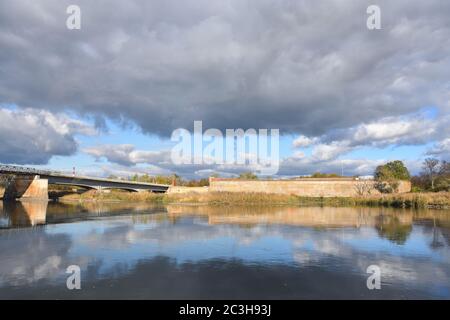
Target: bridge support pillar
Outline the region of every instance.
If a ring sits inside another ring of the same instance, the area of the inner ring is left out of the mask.
[[[40,179],[40,177],[36,175],[37,176],[16,176],[13,180],[9,181],[5,189],[3,199],[6,200],[24,199],[37,200],[48,200],[48,179]]]

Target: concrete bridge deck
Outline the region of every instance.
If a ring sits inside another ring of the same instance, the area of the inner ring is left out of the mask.
[[[7,165],[0,165],[0,174],[12,174],[16,178],[10,181],[6,187],[4,199],[19,198],[39,198],[48,197],[48,184],[77,186],[87,188],[99,190],[106,189],[119,189],[138,192],[142,191],[161,192],[167,192],[169,185],[150,183],[137,182],[102,178],[74,175],[70,175],[54,171],[42,170],[33,168]]]

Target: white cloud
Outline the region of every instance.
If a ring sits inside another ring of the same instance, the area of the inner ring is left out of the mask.
[[[310,138],[303,135],[301,135],[293,141],[293,147],[298,148],[306,147],[310,146],[316,142],[317,140],[317,138]]]
[[[445,161],[446,160],[450,160],[450,138],[447,138],[443,140],[436,143],[427,153],[427,154],[437,156],[443,157]]]
[[[379,159],[375,160],[367,159],[347,159],[339,160],[333,159],[329,160],[319,161],[313,157],[298,158],[294,157],[289,157],[280,162],[279,176],[298,176],[311,174],[315,172],[332,173],[341,174],[343,170],[344,175],[349,176],[357,175],[360,176],[369,175],[373,174],[374,170],[378,165],[383,164],[388,160],[384,159]]]
[[[130,144],[120,144],[116,145],[100,145],[83,149],[83,152],[93,156],[98,160],[105,157],[109,162],[127,166],[146,163],[147,164],[155,164],[153,165],[163,164],[171,162],[170,157],[170,151],[153,151],[135,150],[135,146]]]
[[[348,143],[344,141],[345,142],[333,142],[329,144],[319,144],[314,147],[312,151],[312,157],[317,160],[319,161],[323,161],[330,160],[337,158],[338,156],[347,152],[351,149],[348,145]]]
[[[51,157],[55,155],[69,156],[75,153],[78,147],[78,143],[75,138],[76,135],[83,135],[88,136],[95,135],[97,132],[93,126],[79,120],[71,118],[61,113],[52,113],[44,110],[28,109],[24,109],[12,110],[4,108],[0,108],[0,162],[6,163],[27,164],[46,164]]]
[[[417,114],[400,116],[396,117],[386,117],[376,121],[361,124],[349,128],[331,131],[319,137],[315,137],[309,138],[302,135],[294,141],[294,146],[300,147],[309,146],[313,146],[312,153],[313,158],[319,161],[332,160],[357,148],[364,147],[372,147],[381,148],[389,146],[410,145],[422,145],[432,141],[438,140],[450,134],[450,115],[439,116],[435,118],[426,117],[422,112]],[[440,146],[437,150],[446,146],[442,142]]]

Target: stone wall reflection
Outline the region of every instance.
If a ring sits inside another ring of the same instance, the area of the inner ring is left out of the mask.
[[[426,226],[443,228],[443,234],[448,234],[450,230],[450,213],[430,210],[417,211],[386,208],[330,207],[298,207],[294,208],[278,207],[250,207],[238,206],[234,207],[212,206],[195,206],[167,205],[168,219],[174,222],[183,217],[192,216],[200,216],[206,219],[209,224],[235,224],[243,227],[262,224],[283,225],[316,228],[357,228],[366,226],[375,228],[380,237],[385,238],[397,244],[404,244],[412,232],[414,221],[419,222]]]

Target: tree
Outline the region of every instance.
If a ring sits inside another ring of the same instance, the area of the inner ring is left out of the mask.
[[[257,180],[258,178],[254,173],[250,172],[244,172],[239,175],[239,179],[248,180]]]
[[[331,174],[316,172],[311,175],[311,178],[337,178],[341,177],[341,176],[335,173],[329,173]]]
[[[444,160],[440,162],[442,163],[441,164],[439,168],[439,175],[445,177],[445,178],[449,178],[450,176],[450,162]]]
[[[426,158],[423,163],[422,167],[428,176],[431,183],[431,189],[434,190],[434,183],[439,172],[439,160],[435,158]]]
[[[444,160],[440,164],[438,172],[438,176],[436,179],[435,190],[438,191],[449,191],[450,189],[450,163]]]
[[[396,192],[399,185],[398,180],[410,180],[411,176],[408,170],[404,165],[402,161],[396,160],[395,161],[389,162],[384,165],[381,165],[376,168],[374,175],[376,181],[375,188],[384,193],[389,193]]]
[[[428,177],[424,174],[422,172],[422,174],[414,176],[411,178],[412,190],[414,192],[421,192],[426,190],[429,188],[429,184]]]
[[[404,166],[403,162],[399,160],[394,160],[396,161],[389,162],[384,165],[379,166],[376,168],[375,175],[375,179],[380,180],[388,180],[392,179],[399,180],[410,180],[411,177],[409,172],[407,168]]]
[[[355,185],[355,189],[357,193],[359,196],[363,196],[370,195],[372,190],[374,187],[371,181],[365,180],[359,180]]]

